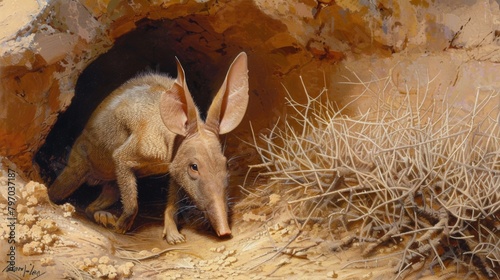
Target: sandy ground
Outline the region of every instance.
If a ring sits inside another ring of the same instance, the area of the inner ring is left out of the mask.
[[[160,216],[153,219],[140,213],[132,231],[125,235],[114,233],[90,221],[70,204],[54,205],[48,199],[46,187],[36,182],[28,181],[7,165],[2,165],[0,169],[0,253],[2,264],[0,279],[309,279],[399,279],[395,268],[402,256],[403,242],[398,245],[389,243],[379,247],[374,257],[362,258],[363,246],[355,240],[339,250],[331,250],[353,233],[338,229],[324,228],[318,222],[302,227],[287,209],[287,203],[277,194],[252,195],[238,201],[233,207],[232,224],[233,238],[221,240],[197,221],[199,216],[184,216],[181,231],[187,238],[186,244],[168,245],[161,237],[163,227]],[[412,267],[417,272],[405,275],[405,279],[459,279],[456,268],[448,261],[446,271],[426,261]],[[463,266],[458,272],[465,275]]]
[[[376,262],[367,262],[360,259],[360,250],[355,245],[345,251],[332,252],[328,230],[315,225],[306,227],[300,230],[296,223],[280,205],[279,196],[268,199],[267,204],[259,207],[245,200],[234,207],[233,224],[233,238],[225,240],[217,239],[212,232],[193,227],[186,223],[181,232],[187,236],[187,243],[178,245],[170,245],[161,239],[162,226],[161,222],[146,223],[126,235],[116,234],[89,221],[70,204],[56,205],[49,203],[45,186],[35,182],[27,182],[18,174],[4,166],[0,180],[1,186],[0,207],[2,211],[2,225],[0,233],[3,269],[0,279],[93,279],[97,278],[108,279],[264,279],[336,279],[389,279],[395,277],[390,258]],[[9,193],[9,181],[11,187],[15,187],[16,194]]]

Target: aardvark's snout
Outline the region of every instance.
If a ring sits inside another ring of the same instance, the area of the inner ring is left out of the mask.
[[[226,223],[225,225],[218,229],[216,229],[216,232],[219,237],[229,237],[231,234],[231,229],[230,229],[226,218]]]
[[[225,201],[222,199],[217,199],[209,205],[207,213],[210,222],[216,233],[220,237],[227,237],[231,235],[231,230],[229,226],[227,209]]]

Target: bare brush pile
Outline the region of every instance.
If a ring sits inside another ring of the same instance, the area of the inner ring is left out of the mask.
[[[337,242],[336,249],[349,246],[354,242],[360,244],[365,258],[375,262],[389,257],[397,259],[396,278],[403,278],[412,273],[432,273],[438,268],[444,278],[463,272],[470,277],[500,277],[500,117],[498,105],[490,113],[485,108],[493,102],[498,103],[499,94],[493,91],[482,101],[478,90],[474,106],[466,112],[447,106],[451,102],[433,100],[427,90],[410,95],[397,93],[385,96],[384,90],[374,94],[376,108],[351,118],[333,107],[326,97],[326,88],[315,98],[311,97],[304,86],[308,101],[305,105],[288,98],[288,102],[294,113],[254,142],[264,164],[256,166],[268,168],[258,176],[266,176],[272,182],[266,187],[267,192],[277,192],[284,197],[300,222],[304,225],[311,221],[328,223]],[[396,244],[399,249],[391,254],[379,254],[387,244]],[[369,85],[359,82],[363,86],[369,91]],[[389,85],[388,77],[385,86]]]

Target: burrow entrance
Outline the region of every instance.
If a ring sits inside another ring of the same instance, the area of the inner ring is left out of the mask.
[[[177,76],[176,70],[175,57],[179,59],[186,72],[186,80],[203,119],[211,102],[212,98],[222,83],[230,62],[243,49],[235,45],[227,45],[222,37],[213,39],[220,42],[220,49],[215,50],[220,56],[215,60],[193,46],[183,46],[183,40],[187,33],[175,20],[155,20],[143,19],[136,23],[136,29],[118,38],[113,46],[105,53],[101,55],[86,67],[78,78],[75,89],[75,96],[66,111],[61,113],[53,128],[47,137],[45,143],[37,153],[35,157],[35,162],[40,168],[40,173],[48,186],[65,167],[69,153],[74,142],[80,134],[92,113],[104,98],[126,81],[139,74],[147,72],[157,72],[166,73],[173,77]],[[156,222],[161,223],[167,197],[168,174],[138,179],[139,201],[140,212],[136,221],[136,227],[149,222]],[[87,205],[97,198],[101,187],[83,185],[67,200],[80,210],[84,210]],[[232,201],[239,196],[238,188],[231,188]],[[118,212],[122,209],[119,201],[112,210]],[[231,136],[222,136],[222,142],[230,141]],[[237,157],[246,161],[249,157]],[[227,155],[233,158],[237,155]],[[188,220],[190,215],[185,215]],[[250,146],[246,150],[247,154]]]

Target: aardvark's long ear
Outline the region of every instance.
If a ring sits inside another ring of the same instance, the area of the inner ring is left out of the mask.
[[[222,134],[228,133],[238,126],[245,114],[248,103],[248,76],[247,57],[246,53],[242,52],[235,59],[231,65],[224,81],[213,101],[210,107],[207,115],[206,124],[209,129]]]
[[[177,65],[177,77],[171,89],[162,94],[160,101],[160,115],[166,127],[172,132],[176,134],[185,136],[190,133],[196,131],[198,119],[198,111],[196,106],[188,89],[184,71],[178,59],[176,57]]]

